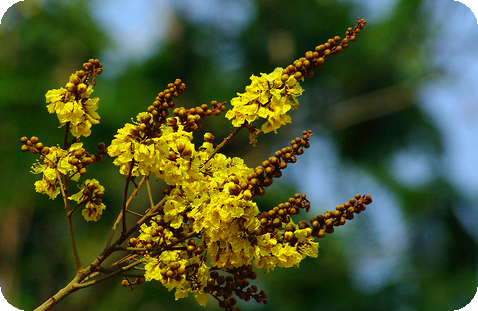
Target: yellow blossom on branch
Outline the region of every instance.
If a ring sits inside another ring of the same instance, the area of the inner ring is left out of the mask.
[[[70,76],[70,81],[65,88],[56,89],[48,91],[46,95],[47,107],[49,113],[56,113],[61,127],[68,123],[73,136],[78,137],[83,136],[88,137],[91,133],[91,128],[92,124],[98,124],[100,117],[96,111],[98,108],[98,98],[89,98],[93,90],[93,86],[86,81],[86,75],[84,71],[79,71]]]
[[[43,175],[41,180],[35,182],[35,188],[36,192],[43,194],[47,194],[51,199],[55,199],[60,192],[58,174],[58,163],[67,155],[67,151],[63,150],[58,147],[51,147],[46,155],[43,156],[43,163],[37,160],[37,162],[33,164],[31,173],[36,174],[42,173]],[[61,168],[66,169],[65,174],[69,171],[64,167]]]
[[[159,178],[164,179],[166,183],[173,185],[185,178],[187,178],[186,173],[190,166],[190,161],[195,148],[192,142],[192,134],[182,130],[181,124],[178,130],[174,131],[166,125],[162,125],[156,137],[148,137],[140,132],[139,125],[127,123],[123,128],[119,129],[117,134],[108,149],[108,154],[116,158],[113,163],[120,166],[120,173],[127,175],[131,169],[132,176],[155,174]],[[137,116],[138,121],[146,114],[142,113]]]
[[[68,199],[76,201],[80,205],[85,204],[85,208],[82,210],[82,214],[86,221],[98,221],[102,215],[103,211],[106,207],[102,202],[102,197],[104,193],[105,189],[96,179],[87,179],[80,187],[80,191],[74,195],[70,196]]]
[[[220,152],[241,130],[248,128],[251,143],[255,144],[259,132],[276,132],[281,126],[291,122],[289,111],[298,107],[297,97],[304,92],[298,81],[313,76],[313,71],[321,67],[327,57],[337,54],[347,47],[365,25],[365,20],[358,19],[356,27],[347,29],[346,38],[334,37],[284,68],[276,68],[271,74],[251,75],[251,85],[231,100],[232,108],[226,115],[236,129],[217,145],[213,133],[206,132],[203,143],[197,149],[193,141],[193,133],[201,128],[203,119],[210,116],[219,116],[226,109],[223,102],[211,101],[211,106],[204,104],[188,109],[182,107],[176,108],[173,99],[183,94],[186,86],[179,78],[162,90],[147,110],[138,114],[135,120],[118,130],[110,146],[100,143],[96,154],[87,153],[78,137],[91,135],[91,125],[99,122],[98,99],[90,98],[97,74],[101,74],[101,63],[93,59],[83,65],[83,69],[72,75],[65,88],[49,91],[46,95],[48,112],[57,114],[61,126],[65,125],[75,137],[70,141],[66,130],[63,147],[46,147],[35,137],[21,137],[22,151],[41,155],[39,160],[31,170],[44,176],[35,183],[36,191],[54,198],[61,192],[64,200],[73,252],[79,270],[74,281],[45,305],[55,303],[71,292],[117,275],[123,276],[122,285],[131,287],[143,281],[157,280],[169,290],[175,289],[175,299],[184,298],[193,293],[200,305],[206,305],[208,293],[219,301],[219,306],[227,310],[239,310],[232,295],[246,301],[253,299],[260,303],[267,303],[267,294],[248,282],[258,277],[253,267],[269,271],[277,267],[297,267],[305,257],[317,257],[319,245],[315,238],[321,238],[365,210],[372,201],[370,195],[356,195],[332,211],[296,223],[291,219],[303,211],[309,212],[311,205],[305,194],[296,193],[286,201],[262,213],[254,199],[265,194],[275,179],[281,178],[284,170],[309,148],[312,132],[305,130],[288,145],[276,151],[254,168],[249,168],[241,158],[228,156]],[[98,221],[106,208],[101,199],[106,189],[95,179],[87,179],[76,194],[69,196],[68,183],[86,173],[86,166],[101,159],[106,154],[115,158],[113,162],[126,177],[123,199],[113,231],[121,221],[123,230],[115,242],[110,241],[104,251],[86,268],[82,268],[74,241],[71,216],[78,207],[84,206],[82,214],[86,221]],[[147,188],[149,201],[144,211],[130,210],[130,204],[144,184]],[[149,182],[150,175],[163,180],[167,186],[160,201],[156,203]],[[104,260],[116,251],[127,251],[124,257],[107,267]],[[266,119],[259,129],[251,124],[259,118]],[[69,200],[76,201],[77,205],[71,209]],[[132,222],[130,213],[139,219]],[[142,176],[140,183],[135,177]]]
[[[246,89],[246,93],[238,93],[238,97],[233,98],[231,101],[233,108],[226,113],[227,119],[233,119],[232,124],[236,127],[240,127],[246,122],[251,123],[260,117],[268,120],[262,125],[261,130],[265,133],[273,131],[277,134],[277,129],[286,124],[291,122],[291,118],[287,113],[298,106],[298,102],[296,98],[302,94],[303,90],[294,76],[290,76],[283,82],[282,75],[283,68],[278,67],[272,73],[268,74],[262,73],[260,77],[253,75],[250,78],[252,82]]]

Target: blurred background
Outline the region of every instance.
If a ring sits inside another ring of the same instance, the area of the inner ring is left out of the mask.
[[[41,1],[27,0],[14,5],[5,15],[0,26],[0,199],[0,287],[10,303],[24,310],[32,310],[72,280],[75,270],[62,202],[34,192],[33,184],[39,177],[28,172],[36,156],[21,153],[20,137],[36,135],[46,145],[61,144],[63,135],[55,115],[49,115],[45,107],[45,92],[65,85],[70,75],[90,58],[99,58],[104,68],[92,97],[100,97],[101,124],[92,127],[93,135],[82,140],[90,151],[101,141],[109,144],[117,130],[146,108],[167,84],[180,77],[187,86],[186,93],[176,100],[177,106],[191,107],[215,100],[228,101],[249,84],[250,74],[271,73],[276,66],[285,67],[308,51],[355,25],[357,16],[367,19],[367,25],[347,51],[328,59],[314,77],[301,83],[306,92],[299,98],[300,109],[291,113],[293,123],[275,133],[259,136],[258,149],[248,144],[247,134],[238,135],[223,153],[242,156],[252,168],[306,130],[313,130],[311,146],[257,202],[262,210],[268,210],[297,192],[305,193],[313,206],[308,215],[301,213],[297,219],[306,219],[334,208],[356,194],[372,194],[373,204],[345,226],[320,241],[319,258],[306,258],[297,269],[276,269],[268,273],[258,271],[257,285],[267,293],[269,304],[239,303],[242,310],[457,310],[467,305],[477,292],[478,192],[478,22],[466,5],[450,0],[326,0],[304,1],[266,0],[129,1],[123,0]],[[56,310],[204,310],[193,298],[177,300],[158,282],[146,282],[132,291],[119,285],[121,279],[113,279],[73,294],[59,304]],[[104,200],[107,207],[99,223],[87,223],[79,216],[73,221],[82,264],[90,263],[105,245],[109,231],[119,211],[124,182],[109,158],[89,171],[88,178],[97,178],[107,188]],[[230,122],[222,118],[211,118],[202,125],[220,140],[233,130]],[[162,182],[152,181],[158,200],[161,196]],[[210,296],[207,310],[220,310]],[[146,201],[140,198],[135,205],[139,211]],[[202,132],[197,134],[196,144],[201,144]]]

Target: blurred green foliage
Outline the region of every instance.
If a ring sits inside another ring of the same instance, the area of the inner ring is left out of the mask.
[[[237,137],[224,151],[229,154],[243,156],[250,167],[258,165],[278,146],[285,145],[304,129],[312,129],[316,135],[331,139],[337,148],[341,164],[359,168],[383,187],[392,195],[374,201],[367,211],[351,223],[346,235],[335,234],[322,239],[319,259],[306,259],[298,269],[278,269],[267,274],[259,272],[257,283],[270,296],[268,305],[241,304],[243,310],[457,310],[472,300],[477,284],[477,241],[466,232],[457,216],[456,207],[468,204],[444,176],[437,174],[427,183],[418,187],[410,187],[394,177],[390,164],[391,157],[402,149],[415,147],[425,152],[437,171],[443,148],[439,132],[417,105],[415,93],[419,84],[440,74],[427,60],[428,47],[424,38],[433,34],[436,26],[426,19],[422,0],[400,0],[390,15],[369,24],[347,51],[329,59],[316,75],[302,84],[306,91],[300,99],[301,110],[292,115],[293,123],[277,135],[259,136],[259,148],[250,148],[246,135]],[[28,172],[34,157],[20,152],[20,137],[36,135],[46,146],[60,143],[63,131],[58,128],[56,117],[47,113],[43,97],[47,90],[64,86],[69,76],[90,58],[99,58],[111,42],[92,16],[96,1],[24,1],[13,6],[3,19],[0,29],[0,123],[1,202],[0,279],[3,292],[11,303],[25,310],[33,309],[60,289],[73,277],[75,269],[61,203],[35,193],[33,184],[37,177]],[[176,78],[181,78],[187,85],[187,92],[176,103],[189,107],[215,100],[228,101],[248,85],[250,75],[270,72],[277,66],[285,66],[331,37],[343,34],[346,28],[354,25],[359,9],[343,1],[299,1],[271,0],[251,2],[254,10],[246,27],[233,35],[212,23],[193,21],[178,6],[173,12],[170,33],[155,54],[142,62],[124,62],[118,76],[110,78],[99,76],[94,95],[100,97],[101,123],[93,128],[93,135],[83,141],[92,150],[100,140],[108,144],[118,128],[152,103],[157,93]],[[368,237],[367,213],[387,213],[388,200],[394,200],[403,213],[407,227],[400,233],[410,241],[407,259],[400,263],[402,274],[377,288],[367,288],[352,278],[356,267],[347,247],[352,243],[374,243],[374,236]],[[132,291],[119,286],[119,280],[112,280],[73,294],[58,306],[58,310],[204,310],[192,299],[174,300],[174,295],[155,282],[143,284]],[[99,223],[86,223],[79,216],[74,223],[82,264],[90,263],[105,245],[107,235],[119,209],[123,184],[115,167],[97,166],[91,176],[99,179],[106,187],[105,203],[107,208]],[[262,209],[269,209],[302,189],[282,179],[280,185],[273,185],[259,202]],[[202,124],[220,140],[232,130],[228,120],[215,118]],[[211,297],[208,309],[219,309]],[[153,183],[160,198],[162,184]],[[339,205],[349,198],[333,198]],[[109,64],[100,58],[107,73]],[[139,199],[135,206],[139,209],[144,202]],[[315,157],[307,152],[301,157]]]

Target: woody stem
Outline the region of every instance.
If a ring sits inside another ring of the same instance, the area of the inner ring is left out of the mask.
[[[69,233],[72,246],[73,253],[75,260],[78,271],[79,270],[83,269],[82,268],[77,249],[73,231],[72,219],[71,218],[72,214],[70,211],[70,204],[68,198],[68,193],[67,180],[65,175],[62,175],[60,178],[60,174],[57,170],[57,177],[60,183],[60,189],[63,197],[65,208],[67,219]]]

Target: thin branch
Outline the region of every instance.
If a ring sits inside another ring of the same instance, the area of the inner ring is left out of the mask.
[[[111,267],[114,267],[123,263],[124,262],[132,260],[136,257],[140,255],[138,254],[128,254],[119,260],[111,264]]]
[[[144,263],[142,261],[138,261],[123,267],[121,267],[114,271],[109,274],[103,276],[91,281],[79,284],[76,286],[78,289],[88,287],[96,284],[111,278],[129,270],[142,263]]]
[[[66,150],[67,150],[68,146],[68,140],[69,134],[70,122],[67,122],[65,128],[64,144],[63,149]]]
[[[154,203],[153,202],[151,190],[149,182],[149,175],[146,180],[147,189],[150,202],[152,208],[154,205]]]
[[[88,287],[111,278],[115,276],[119,275],[132,269],[140,264],[144,262],[141,260],[137,260],[137,261],[125,266],[121,267],[114,271],[108,274],[91,281],[79,284],[76,286],[78,289]],[[192,232],[175,241],[152,253],[151,255],[154,256],[163,252],[163,251],[175,249],[174,246],[190,238],[194,237],[199,234],[195,232]],[[124,250],[120,247],[116,246],[115,248],[119,250]]]
[[[123,236],[127,230],[126,223],[126,205],[128,192],[129,184],[132,173],[134,166],[134,158],[131,162],[129,171],[126,178],[126,183],[123,195],[122,217],[123,221],[122,222],[123,226],[121,235],[122,234]]]
[[[137,213],[128,209],[126,209],[126,213],[127,212],[131,214],[137,216],[142,217],[145,216],[139,213]]]
[[[87,202],[87,199],[84,199],[84,200],[77,204],[73,209],[69,211],[68,216],[72,216],[71,215],[78,207],[82,205],[86,202]]]
[[[245,123],[235,130],[230,134],[218,145],[216,147],[210,156],[208,160],[204,162],[201,166],[201,168],[205,166],[208,161],[213,158],[215,154],[221,150],[225,145],[231,141],[233,137],[239,133],[243,128],[247,128],[247,126]]]
[[[143,176],[142,180],[140,182],[130,196],[126,202],[126,206],[124,207],[128,208],[132,201],[135,197],[139,190],[142,186],[146,180],[146,176]],[[112,232],[108,240],[106,247],[109,247],[113,238],[117,226],[121,220],[123,215],[123,209],[122,209],[119,214],[112,228]]]
[[[60,185],[60,189],[62,194],[65,206],[66,213],[69,232],[73,253],[75,260],[78,271],[79,270],[83,269],[82,268],[77,249],[74,236],[72,223],[70,210],[70,206],[68,198],[68,192],[66,176],[64,175],[63,174],[60,178],[60,173],[56,170],[58,180],[59,180]],[[62,181],[63,178],[63,183]]]
[[[100,255],[87,267],[78,271],[74,279],[64,288],[59,291],[34,311],[40,311],[49,310],[59,302],[68,296],[68,295],[77,290],[81,287],[85,287],[93,285],[99,282],[97,279],[83,284],[79,284],[84,280],[97,272],[100,266],[110,255],[116,251],[116,247],[124,242],[135,232],[139,229],[142,224],[155,215],[156,215],[163,205],[167,198],[164,198],[152,208],[147,211],[147,212],[129,231],[122,235],[114,242],[112,246],[106,247]],[[101,279],[100,281],[108,279],[138,265],[143,262],[139,261],[119,269],[113,274],[109,274]],[[187,235],[179,240],[171,243],[171,246],[175,245],[189,237]]]

